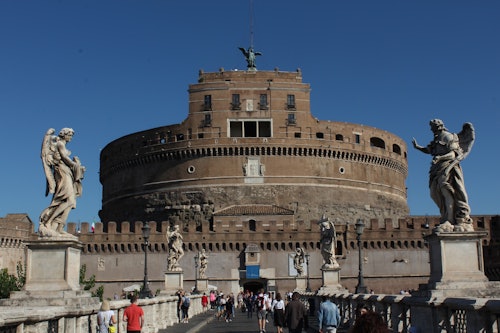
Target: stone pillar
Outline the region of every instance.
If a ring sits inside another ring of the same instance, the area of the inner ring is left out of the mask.
[[[296,282],[296,287],[294,291],[301,292],[302,292],[306,291],[307,287],[307,278],[303,276],[298,276],[295,278]]]
[[[332,294],[336,293],[347,292],[345,288],[341,286],[340,281],[340,273],[341,267],[330,268],[322,268],[322,278],[323,282],[322,286],[318,291],[318,295],[325,294]]]
[[[208,279],[204,278],[206,279],[198,279],[196,282],[197,288],[200,293],[203,294],[203,293],[208,291]]]
[[[164,293],[171,295],[175,295],[178,290],[183,289],[183,271],[168,271],[166,272],[165,273],[165,289]]]
[[[99,303],[99,299],[95,297],[91,297],[91,293],[87,291],[81,290],[79,279],[80,271],[80,256],[83,245],[77,238],[69,237],[49,237],[45,238],[37,237],[26,242],[26,283],[21,291],[12,292],[9,299],[1,300],[0,305],[23,306],[41,306],[58,305],[71,307],[72,306],[93,306]]]
[[[430,277],[428,283],[420,286],[419,291],[419,296],[446,297],[481,297],[492,293],[493,282],[489,282],[484,273],[484,268],[482,247],[481,240],[487,236],[487,232],[435,232],[423,238],[429,243],[430,258]]]

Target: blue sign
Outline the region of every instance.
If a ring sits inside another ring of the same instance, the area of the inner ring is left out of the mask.
[[[253,265],[251,266],[246,266],[246,278],[249,279],[259,279],[260,277],[260,265]]]

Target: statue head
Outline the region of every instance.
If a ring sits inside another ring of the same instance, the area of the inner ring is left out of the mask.
[[[436,130],[446,130],[446,129],[442,120],[438,119],[432,119],[429,124],[430,124],[430,126],[433,131]]]
[[[61,129],[58,135],[61,138],[63,138],[69,135],[69,136],[73,136],[74,134],[74,130],[71,128],[64,128],[62,129]]]

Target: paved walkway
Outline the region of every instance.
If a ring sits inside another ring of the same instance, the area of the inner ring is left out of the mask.
[[[253,318],[247,318],[247,313],[236,312],[235,318],[230,322],[226,322],[225,320],[217,320],[214,316],[214,311],[206,311],[208,312],[190,318],[189,323],[179,323],[165,329],[159,331],[159,333],[196,333],[200,332],[221,333],[257,333],[259,332],[256,313],[254,313]],[[317,322],[315,317],[310,317],[309,320],[310,327],[307,331],[307,333],[317,333]],[[266,331],[269,333],[276,333],[276,328],[271,320],[266,327]],[[289,332],[285,327],[284,332]]]

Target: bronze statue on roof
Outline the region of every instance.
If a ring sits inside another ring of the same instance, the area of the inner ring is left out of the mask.
[[[248,49],[242,48],[244,47],[239,47],[239,48],[244,55],[246,59],[247,63],[247,69],[253,71],[257,70],[255,62],[256,58],[256,56],[260,56],[263,53],[254,51],[253,47],[251,45]]]

